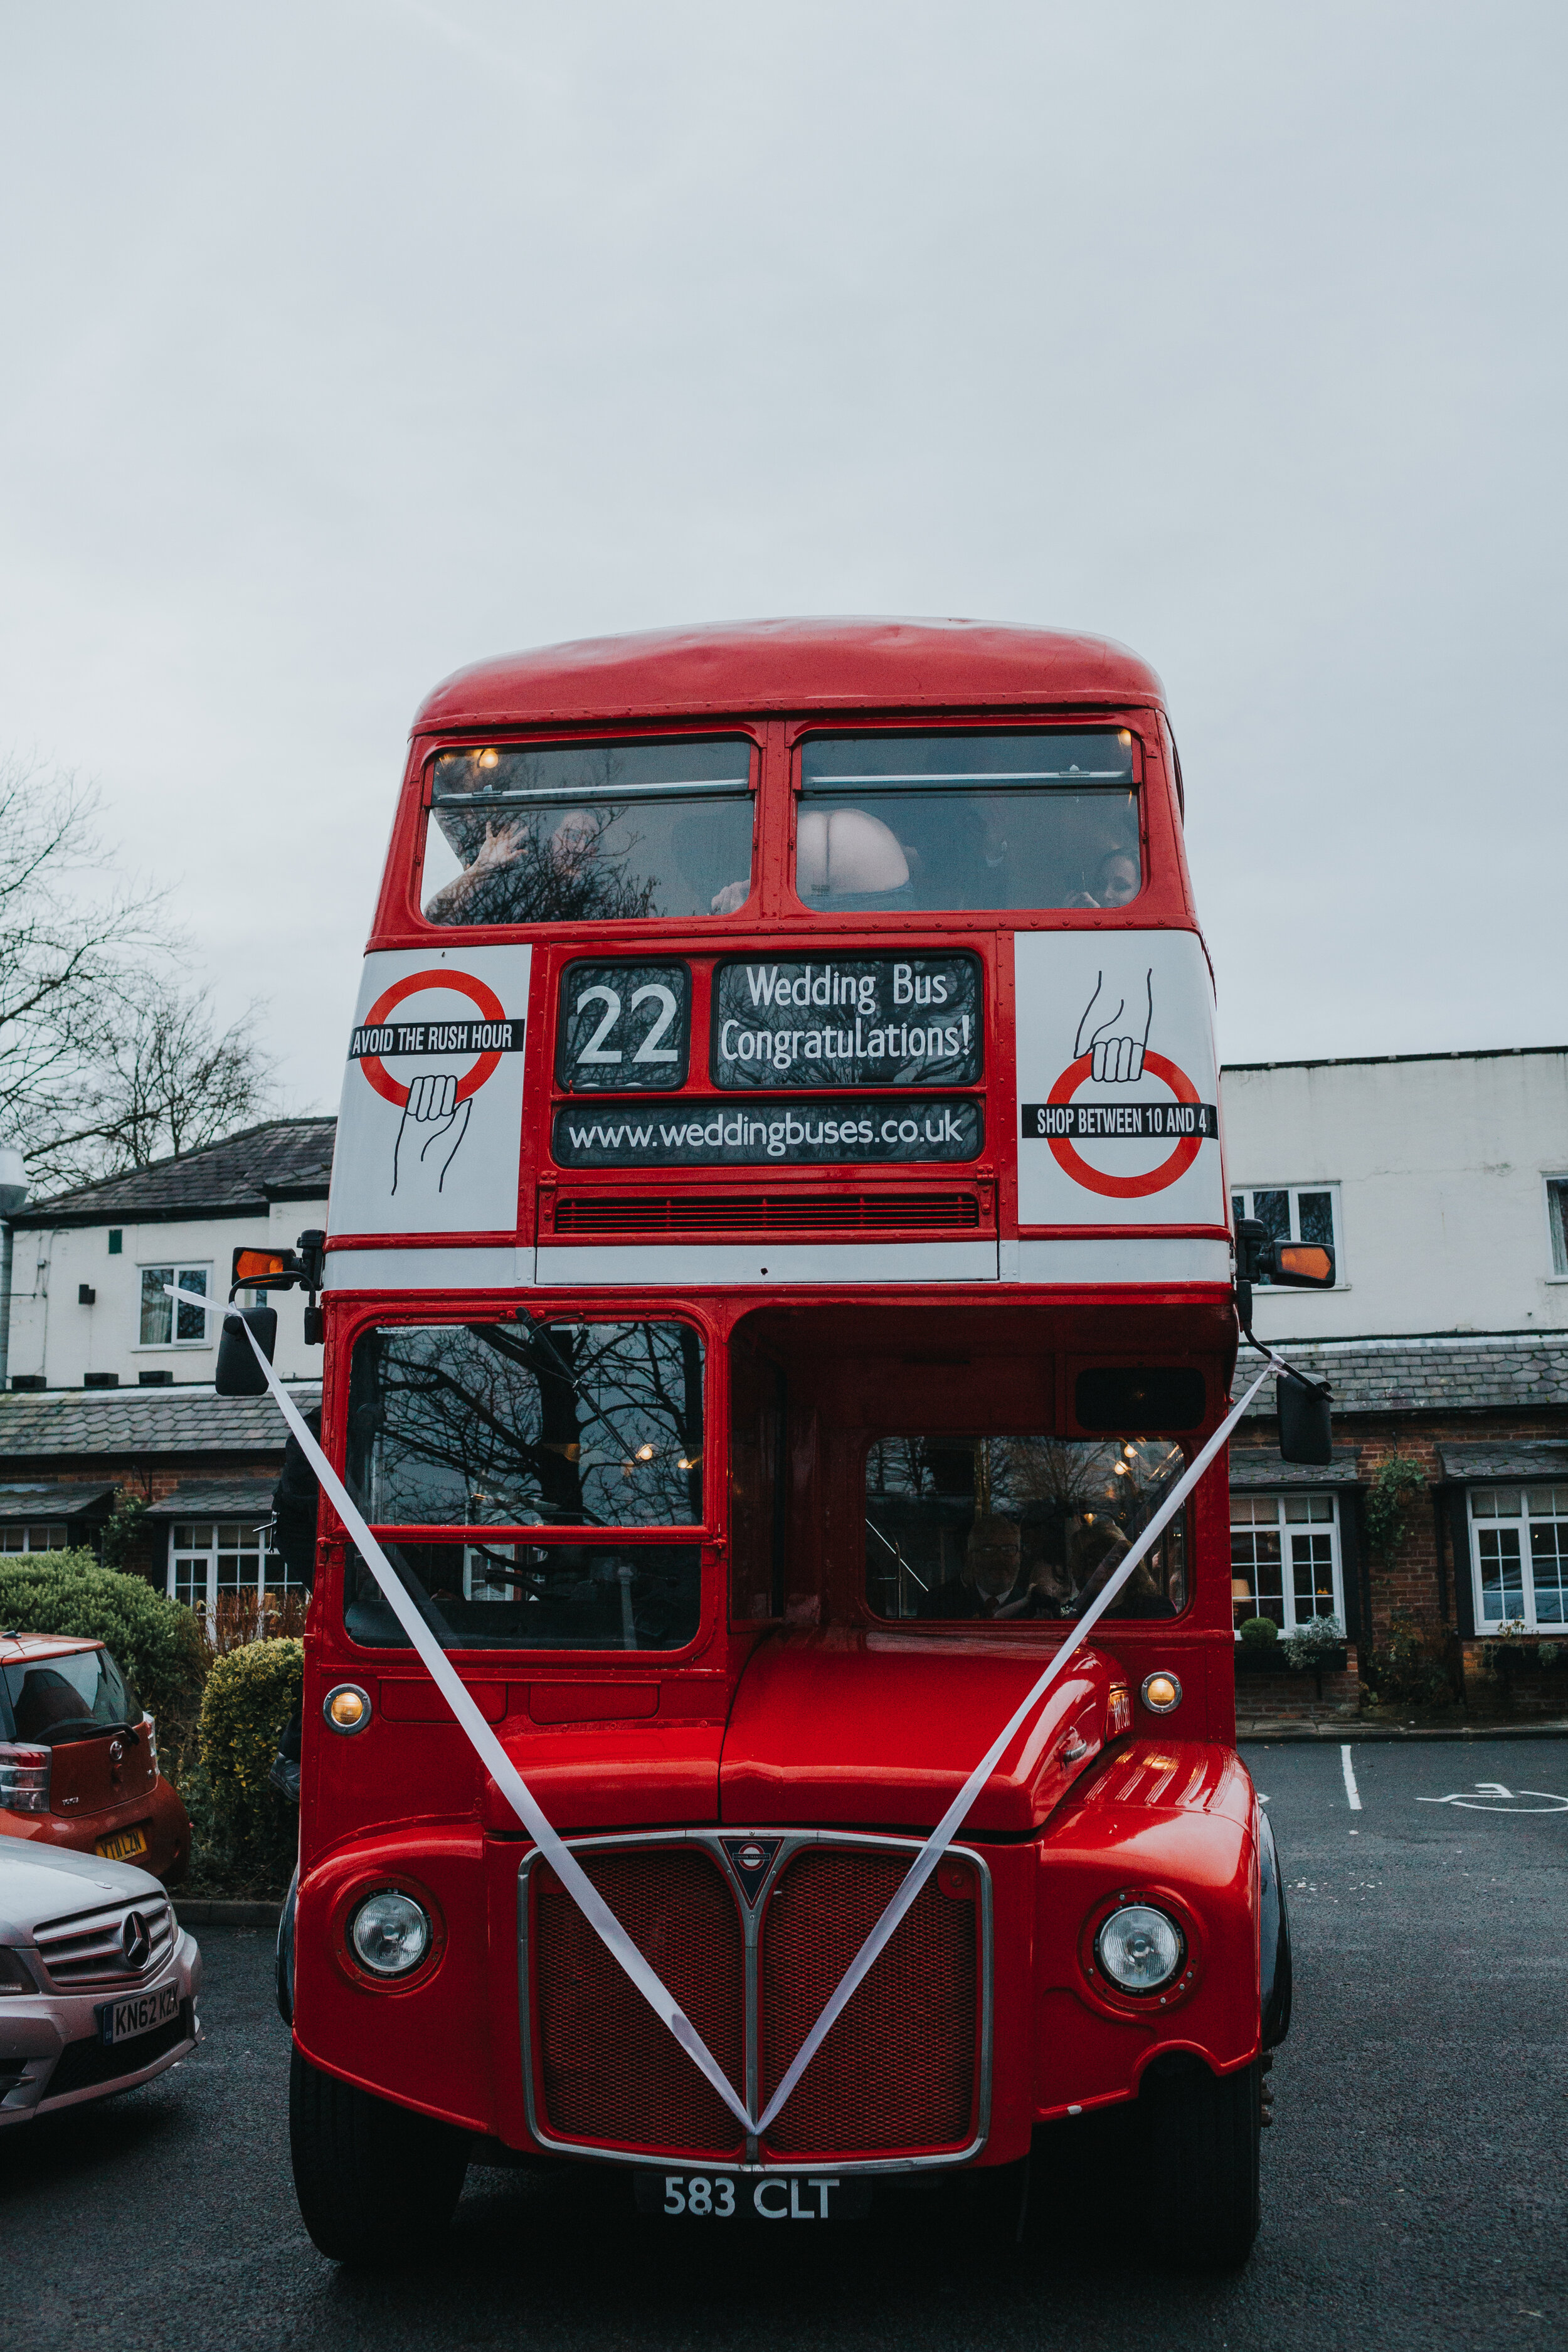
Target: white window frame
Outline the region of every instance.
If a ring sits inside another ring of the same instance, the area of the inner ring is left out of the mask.
[[[218,1560],[223,1553],[258,1556],[256,1579],[222,1589],[255,1594],[258,1618],[267,1592],[280,1598],[289,1591],[305,1591],[302,1580],[289,1581],[282,1553],[269,1547],[267,1522],[255,1515],[237,1516],[231,1513],[170,1522],[166,1559],[165,1589],[169,1598],[179,1599],[178,1562],[201,1559],[205,1560],[205,1598],[192,1599],[188,1604],[212,1619],[218,1596]],[[219,1536],[231,1531],[250,1539],[237,1544],[221,1545]],[[194,1539],[205,1532],[207,1539],[204,1542]],[[178,1541],[183,1532],[190,1540]]]
[[[0,1554],[10,1557],[47,1550],[71,1549],[68,1525],[62,1522],[40,1521],[27,1523],[11,1522],[0,1528]],[[13,1537],[20,1537],[20,1541],[12,1541]]]
[[[1498,1482],[1468,1489],[1465,1511],[1468,1528],[1474,1621],[1478,1635],[1500,1632],[1505,1625],[1552,1638],[1568,1638],[1568,1617],[1539,1619],[1529,1530],[1531,1524],[1551,1523],[1561,1530],[1568,1530],[1568,1484],[1544,1485],[1521,1481],[1510,1484]],[[1482,1534],[1486,1528],[1517,1529],[1521,1606],[1519,1617],[1488,1619],[1484,1607]],[[1557,1538],[1559,1549],[1568,1549],[1563,1532]]]
[[[211,1302],[203,1317],[203,1332],[201,1338],[178,1338],[177,1301],[169,1300],[171,1338],[161,1341],[143,1341],[140,1337],[142,1297],[142,1276],[149,1273],[165,1272],[177,1286],[183,1286],[187,1275],[199,1274],[205,1277],[205,1289],[210,1303],[213,1298],[213,1262],[207,1261],[174,1262],[160,1260],[137,1263],[138,1280],[135,1307],[139,1339],[131,1351],[162,1353],[210,1348],[214,1343],[212,1333],[213,1309]]]
[[[1568,1173],[1546,1171],[1542,1179],[1547,1223],[1549,1273],[1545,1278],[1552,1283],[1568,1283]]]
[[[1286,1192],[1289,1201],[1289,1239],[1299,1242],[1302,1239],[1300,1227],[1300,1195],[1328,1193],[1331,1201],[1335,1272],[1334,1291],[1350,1287],[1345,1276],[1343,1226],[1340,1181],[1321,1180],[1292,1183],[1258,1184],[1247,1187],[1234,1182],[1228,1187],[1232,1207],[1237,1200],[1245,1203],[1240,1213],[1249,1218],[1255,1214],[1253,1203],[1258,1192]],[[1265,1282],[1261,1287],[1275,1286]]]
[[[1280,1538],[1281,1592],[1284,1622],[1279,1631],[1282,1639],[1317,1621],[1317,1612],[1310,1618],[1297,1619],[1292,1533],[1328,1535],[1333,1615],[1342,1630],[1346,1625],[1339,1497],[1332,1489],[1310,1488],[1259,1493],[1234,1490],[1230,1497],[1232,1535],[1268,1528],[1269,1522],[1257,1516],[1259,1507],[1269,1506],[1274,1513],[1272,1526]],[[1330,1506],[1328,1517],[1295,1521],[1286,1517],[1286,1504],[1309,1500]],[[1243,1606],[1235,1594],[1233,1576],[1233,1621],[1237,1626],[1242,1620],[1235,1613]],[[1243,1519],[1237,1516],[1237,1506],[1247,1505],[1250,1516]],[[1247,1614],[1260,1613],[1249,1605]]]

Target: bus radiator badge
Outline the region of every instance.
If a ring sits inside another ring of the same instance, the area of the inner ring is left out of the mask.
[[[776,1838],[767,1840],[743,1838],[723,1840],[724,1848],[742,1887],[748,1907],[754,1906],[782,1841]]]

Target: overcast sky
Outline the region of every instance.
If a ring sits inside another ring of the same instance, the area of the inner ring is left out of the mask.
[[[335,1107],[361,951],[413,709],[451,668],[507,648],[669,623],[789,613],[963,614],[1100,631],[1131,645],[1163,674],[1184,761],[1194,878],[1219,977],[1222,1051],[1232,1061],[1563,1041],[1564,741],[1551,731],[1564,682],[1564,12],[1560,5],[1016,5],[1005,0],[615,5],[594,0],[276,0],[265,9],[110,0],[4,1],[0,173],[5,364],[0,375],[0,742],[98,778],[128,856],[169,881],[226,1013],[261,992],[292,1108]]]

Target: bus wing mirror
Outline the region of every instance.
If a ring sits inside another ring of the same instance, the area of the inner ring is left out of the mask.
[[[249,1326],[268,1364],[273,1360],[278,1326],[277,1311],[268,1306],[240,1310],[230,1308],[224,1317],[215,1374],[215,1391],[221,1396],[259,1396],[268,1393],[268,1385],[261,1364],[258,1360],[243,1327]]]
[[[1272,1246],[1272,1264],[1268,1270],[1275,1284],[1302,1287],[1330,1287],[1335,1283],[1335,1262],[1332,1247],[1325,1244],[1275,1241]]]
[[[1236,1304],[1242,1330],[1251,1331],[1254,1284],[1266,1277],[1278,1286],[1298,1287],[1332,1287],[1337,1278],[1333,1247],[1323,1244],[1293,1242],[1272,1235],[1259,1220],[1238,1218],[1236,1223]]]
[[[1330,1388],[1289,1372],[1278,1378],[1276,1391],[1279,1453],[1286,1463],[1313,1466],[1328,1466],[1333,1459]]]

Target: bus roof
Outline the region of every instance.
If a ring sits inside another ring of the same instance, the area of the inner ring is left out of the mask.
[[[576,641],[495,658],[460,670],[434,688],[416,715],[414,732],[490,725],[845,708],[956,708],[990,705],[1122,707],[1163,702],[1159,676],[1127,647],[1090,635],[973,621],[855,617],[737,622]]]

